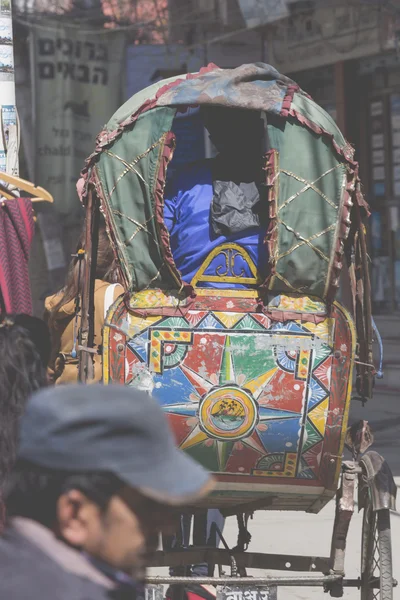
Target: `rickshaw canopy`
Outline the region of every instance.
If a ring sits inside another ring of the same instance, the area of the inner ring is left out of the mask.
[[[269,188],[269,228],[266,232],[266,253],[268,248],[270,273],[260,287],[274,293],[287,292],[313,295],[325,300],[332,300],[338,287],[343,254],[351,223],[350,214],[354,204],[366,208],[361,192],[353,149],[346,141],[332,118],[290,79],[269,65],[256,63],[241,66],[235,69],[221,69],[212,64],[197,73],[171,78],[157,83],[130,98],[114,115],[97,138],[95,151],[87,160],[78,187],[81,200],[85,203],[90,185],[94,185],[107,221],[109,234],[120,262],[127,289],[135,292],[146,288],[177,289],[190,286],[191,281],[183,281],[174,263],[163,215],[163,195],[167,170],[178,140],[172,130],[175,116],[191,107],[210,105],[259,111],[266,115],[268,148],[264,158],[265,185]]]

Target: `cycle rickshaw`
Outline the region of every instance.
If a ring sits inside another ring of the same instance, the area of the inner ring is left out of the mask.
[[[81,379],[91,377],[93,286],[98,216],[102,210],[128,292],[113,305],[107,316],[103,341],[104,382],[128,385],[150,391],[165,409],[179,446],[213,472],[218,484],[205,505],[239,517],[238,546],[234,549],[192,548],[158,555],[160,565],[176,566],[204,560],[216,565],[231,565],[231,577],[207,577],[203,582],[251,590],[263,585],[321,585],[334,596],[341,596],[346,585],[360,588],[362,599],[392,599],[393,586],[390,533],[390,511],[395,509],[396,486],[385,459],[368,449],[373,438],[366,421],[347,427],[355,366],[357,394],[363,401],[371,397],[375,372],[372,354],[373,321],[371,315],[365,219],[368,215],[353,151],[330,116],[293,82],[268,65],[257,63],[226,71],[211,64],[197,73],[161,81],[132,97],[115,114],[97,138],[94,153],[87,159],[78,188],[86,210],[86,267],[82,294]],[[164,216],[164,192],[167,175],[173,176],[174,158],[182,137],[175,124],[187,113],[212,106],[260,113],[264,124],[263,181],[269,216],[265,237],[269,274],[263,279],[252,257],[240,243],[224,242],[203,257],[192,280],[184,280],[176,265]],[[246,516],[257,510],[295,510],[317,513],[336,495],[336,510],[330,557],[322,558],[257,554],[246,551]],[[361,578],[345,578],[344,563],[347,532],[354,509],[356,483],[358,482],[358,508],[364,510]],[[245,567],[304,572],[304,577],[245,578]],[[342,281],[349,289],[347,308],[336,299]],[[342,460],[345,444],[352,454],[351,460]],[[171,578],[173,582],[186,582],[185,578]]]

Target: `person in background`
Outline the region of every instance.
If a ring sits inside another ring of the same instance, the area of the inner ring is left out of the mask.
[[[17,441],[18,424],[30,395],[37,390],[47,385],[47,378],[46,367],[50,352],[50,338],[48,328],[42,320],[23,314],[18,315],[2,315],[0,319],[0,423],[0,499],[5,484],[15,461]],[[0,509],[0,528],[4,520],[4,511]]]
[[[9,521],[0,542],[0,597],[9,600],[103,600],[112,598],[136,600],[142,592],[138,582],[142,581],[150,553],[157,548],[159,533],[175,530],[175,518],[183,507],[204,498],[213,487],[211,476],[195,461],[176,448],[165,417],[158,403],[148,394],[123,386],[110,387],[97,384],[89,386],[77,385],[62,386],[40,391],[31,398],[21,422],[18,459],[5,496]]]
[[[240,245],[248,252],[262,279],[268,275],[268,252],[264,242],[268,226],[268,200],[263,167],[264,125],[259,112],[247,110],[213,106],[201,108],[204,124],[218,153],[214,158],[201,160],[179,167],[166,185],[164,196],[164,221],[169,232],[171,249],[175,264],[185,282],[190,284],[198,270],[210,253],[223,243],[232,242]],[[242,284],[227,284],[222,281],[204,284],[208,287],[223,288],[229,287],[242,288]]]
[[[268,271],[268,253],[264,242],[268,226],[268,200],[263,178],[263,156],[265,132],[261,114],[255,111],[214,106],[201,108],[203,120],[212,142],[218,153],[213,159],[206,159],[184,166],[176,172],[166,186],[164,197],[164,220],[170,235],[171,249],[176,266],[185,282],[190,283],[207,256],[220,245],[230,241],[239,244],[248,252],[256,267],[261,279],[265,279]],[[223,532],[225,519],[218,509],[200,512],[193,518],[193,538],[197,545],[218,546],[220,540],[216,528]],[[179,535],[163,540],[166,551],[181,544],[184,548],[189,545],[192,521],[190,515],[182,515]],[[208,564],[199,564],[191,566],[190,573],[193,577],[208,576]],[[225,288],[243,288],[240,283],[234,284],[221,282],[203,283],[206,287]],[[172,568],[171,575],[181,575],[181,570]]]
[[[78,379],[78,335],[80,324],[80,291],[83,262],[78,253],[83,246],[83,235],[77,252],[72,261],[65,286],[60,292],[47,298],[45,302],[45,319],[49,324],[52,340],[52,351],[49,366],[49,374],[53,384],[76,383]],[[125,291],[119,283],[119,274],[118,265],[106,231],[105,223],[101,223],[99,234],[94,297],[94,342],[97,352],[94,356],[94,383],[102,380],[102,331],[108,308]]]

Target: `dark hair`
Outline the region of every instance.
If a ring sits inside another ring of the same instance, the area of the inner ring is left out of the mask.
[[[262,142],[264,134],[264,128],[260,112],[241,108],[233,108],[211,105],[204,105],[201,110],[204,124],[209,133],[211,139],[218,151],[227,151],[236,153],[253,154],[258,154],[262,153]],[[235,140],[240,140],[240,144],[234,144]]]
[[[57,502],[61,495],[73,489],[79,490],[92,501],[96,503],[102,511],[105,511],[112,496],[125,486],[115,475],[105,472],[84,472],[80,473],[48,469],[34,465],[26,461],[18,460],[8,480],[5,492],[5,497],[7,516],[20,516],[34,520],[48,527],[54,527],[57,517]]]
[[[42,319],[21,313],[11,316],[11,318],[17,326],[23,327],[27,331],[37,350],[40,356],[43,366],[47,369],[51,353],[51,342],[50,333],[47,324]]]
[[[26,403],[30,395],[38,389],[47,385],[47,377],[46,370],[36,346],[27,330],[16,324],[10,316],[2,315],[0,323],[0,459],[0,488],[10,471],[15,460],[19,419],[24,411]]]
[[[106,229],[104,221],[102,221],[99,228],[98,245],[96,267],[96,278],[109,283],[120,283],[118,263],[115,257]],[[74,256],[71,262],[67,276],[66,283],[61,293],[60,299],[51,310],[49,321],[50,327],[54,322],[56,315],[60,309],[78,296],[80,285],[80,278],[81,260],[78,256]],[[81,234],[77,248],[77,252],[85,246],[85,234],[84,230]]]

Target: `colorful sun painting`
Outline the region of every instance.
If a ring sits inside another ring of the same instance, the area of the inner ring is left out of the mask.
[[[179,447],[215,473],[246,475],[256,478],[287,478],[301,480],[315,480],[319,477],[328,420],[332,422],[332,431],[338,433],[333,447],[337,453],[346,398],[346,385],[336,392],[335,378],[340,374],[333,367],[335,350],[339,344],[346,369],[349,364],[351,339],[346,336],[346,329],[338,325],[338,315],[315,320],[294,320],[279,322],[254,309],[254,299],[203,298],[186,310],[167,309],[167,315],[139,315],[117,307],[113,319],[115,329],[109,330],[109,378],[153,393],[167,414]]]

